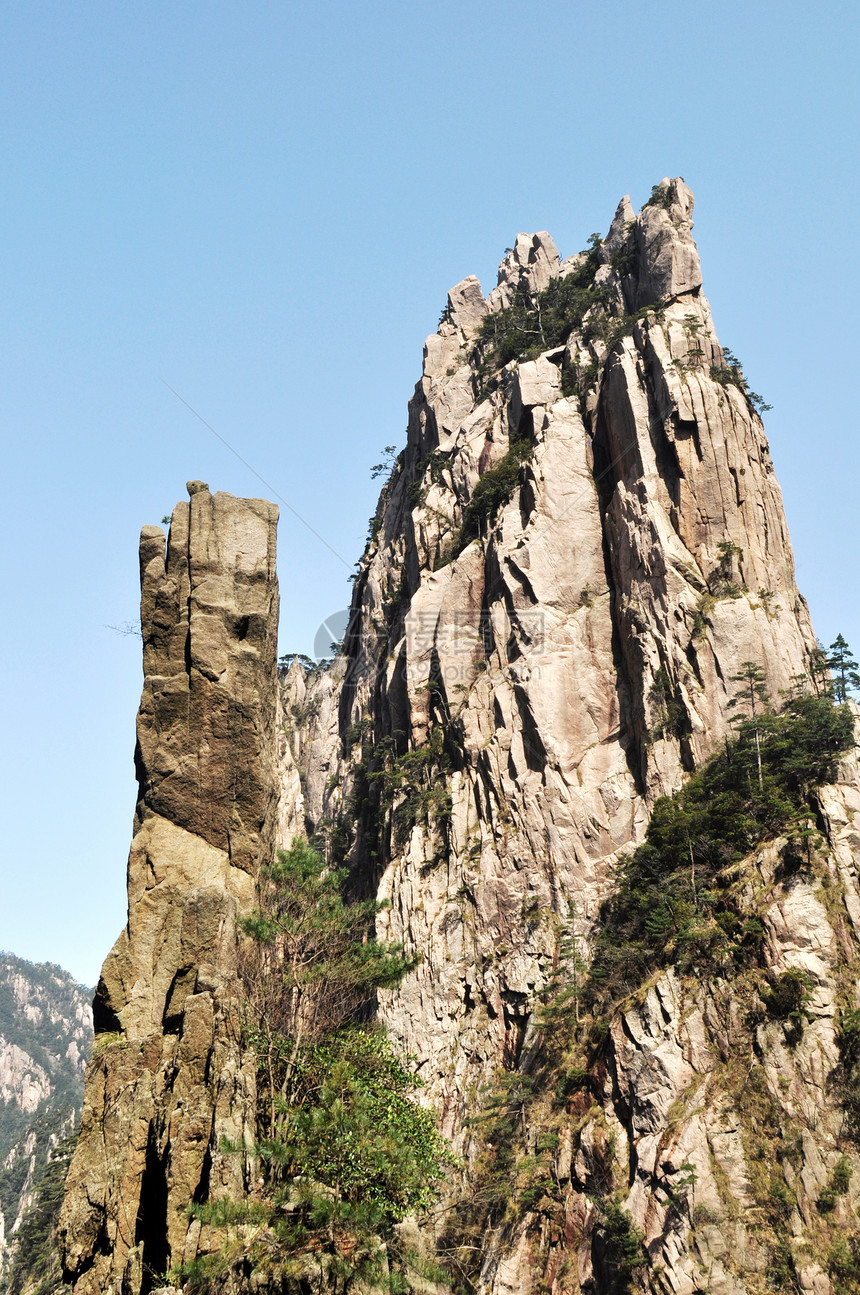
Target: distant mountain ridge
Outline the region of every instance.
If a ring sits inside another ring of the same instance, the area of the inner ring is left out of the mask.
[[[17,1260],[18,1239],[46,1171],[56,1158],[61,1139],[75,1131],[80,1116],[84,1071],[92,1039],[91,990],[76,983],[70,974],[52,963],[34,964],[9,953],[0,953],[0,1290],[23,1290],[26,1276]]]

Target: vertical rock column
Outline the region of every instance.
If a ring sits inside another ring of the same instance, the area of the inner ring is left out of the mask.
[[[95,1049],[87,1076],[80,1138],[71,1167],[60,1225],[61,1250],[67,1275],[79,1295],[147,1295],[170,1266],[191,1259],[206,1246],[199,1223],[187,1217],[188,1203],[244,1191],[245,1158],[220,1151],[222,1141],[253,1137],[255,1093],[253,1056],[243,1049],[237,977],[237,918],[253,907],[256,868],[273,847],[276,801],[274,773],[278,594],[275,567],[277,508],[266,501],[239,499],[191,482],[190,501],[174,508],[167,545],[160,527],[143,527],[140,548],[144,685],[138,717],[136,761],[139,792],[128,869],[128,923],[105,962],[94,1001]]]

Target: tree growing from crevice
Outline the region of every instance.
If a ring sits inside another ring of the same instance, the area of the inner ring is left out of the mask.
[[[212,1291],[228,1272],[268,1272],[279,1282],[307,1274],[308,1262],[346,1287],[354,1278],[375,1285],[391,1261],[395,1222],[431,1204],[451,1157],[447,1142],[436,1132],[433,1116],[410,1098],[418,1082],[371,1017],[376,989],[395,987],[414,964],[398,945],[377,940],[372,929],[380,906],[374,899],[349,903],[342,894],[347,872],[329,867],[307,842],[296,838],[261,874],[258,909],[242,923],[247,940],[240,962],[246,997],[246,1031],[258,1057],[258,1136],[255,1144],[224,1148],[253,1158],[257,1186],[243,1202],[219,1199],[194,1207],[194,1215],[211,1229],[210,1252],[175,1272],[196,1291]]]
[[[849,691],[860,690],[860,673],[857,662],[853,657],[848,644],[840,632],[830,647],[826,660],[826,664],[831,673],[833,692],[837,702],[844,702],[848,699]]]
[[[373,899],[347,904],[341,894],[347,870],[326,867],[320,855],[306,842],[298,838],[261,872],[258,909],[241,924],[249,940],[241,952],[241,970],[247,993],[251,1035],[263,1063],[270,1114],[278,1098],[287,1096],[301,1049],[333,1034],[356,1019],[377,988],[395,986],[413,963],[403,955],[402,946],[378,942],[372,933],[374,919],[381,906]]]
[[[729,678],[741,686],[737,693],[728,703],[728,708],[744,707],[747,711],[746,719],[754,735],[759,788],[763,788],[763,778],[761,754],[761,726],[762,716],[767,713],[769,706],[765,674],[755,662],[744,661],[739,672]],[[745,723],[744,718],[740,717],[734,722]]]

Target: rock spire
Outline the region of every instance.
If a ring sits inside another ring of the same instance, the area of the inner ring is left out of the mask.
[[[194,1258],[200,1225],[188,1220],[188,1204],[223,1191],[243,1192],[245,1168],[240,1157],[222,1155],[220,1140],[253,1137],[255,1067],[243,1043],[236,989],[237,917],[253,907],[255,870],[272,847],[277,799],[274,777],[275,667],[278,602],[275,562],[277,508],[266,501],[210,493],[203,483],[191,482],[188,501],[174,508],[167,543],[161,527],[144,526],[140,541],[141,607],[145,678],[138,718],[137,766],[139,795],[128,867],[129,922],[105,962],[94,1003],[96,1042],[88,1074],[79,1144],[71,1167],[60,1233],[65,1268],[79,1295],[146,1295],[170,1265]]]

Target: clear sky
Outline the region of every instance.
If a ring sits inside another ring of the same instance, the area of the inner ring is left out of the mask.
[[[90,984],[125,919],[125,867],[134,801],[133,740],[140,681],[139,641],[108,628],[137,618],[137,532],[169,511],[191,477],[240,495],[268,493],[164,385],[174,387],[342,555],[343,563],[281,509],[282,650],[312,650],[316,626],[348,601],[348,569],[359,556],[378,488],[368,473],[384,444],[403,444],[407,399],[420,372],[422,339],[434,329],[449,287],[472,272],[490,289],[498,262],[518,231],[550,230],[564,256],[607,227],[622,193],[639,207],[662,176],[682,174],[697,196],[696,233],[718,334],[742,359],[750,385],[774,406],[765,420],[798,560],[798,579],[825,643],[841,632],[860,649],[857,564],[860,443],[854,386],[858,351],[858,5],[604,0],[266,3],[262,0],[79,0],[76,4],[10,0],[0,15],[0,104],[5,185],[0,214],[4,503],[0,948],[62,965]]]

